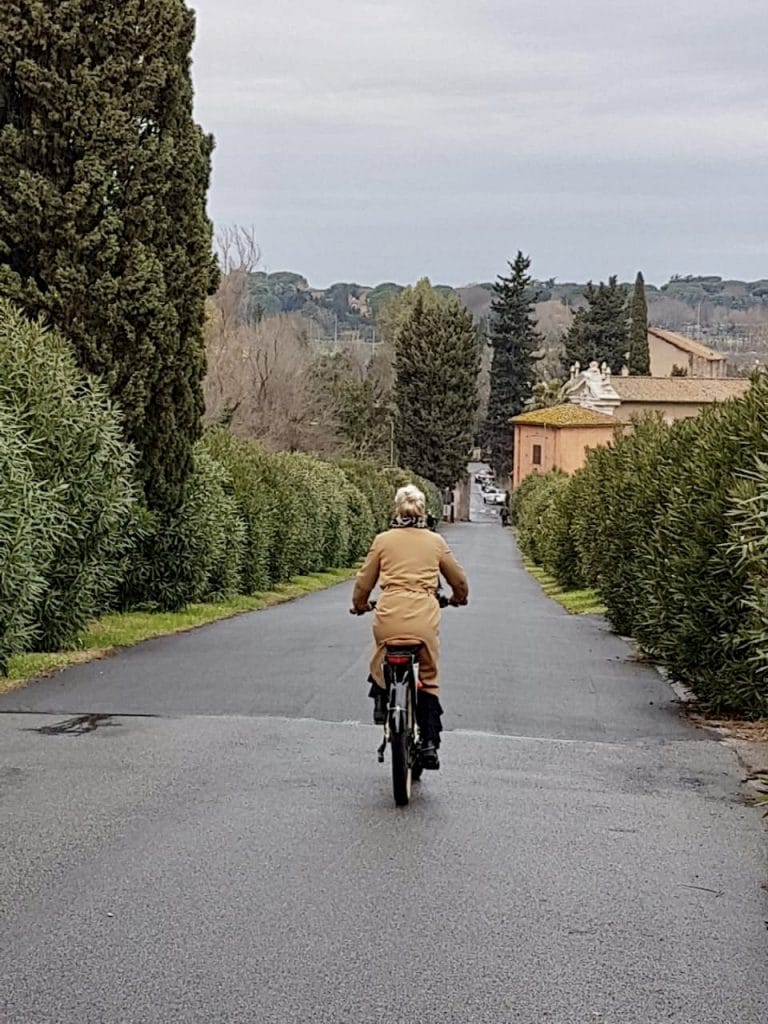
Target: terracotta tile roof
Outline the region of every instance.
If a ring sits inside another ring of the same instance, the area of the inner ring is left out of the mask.
[[[710,404],[740,397],[750,388],[750,381],[746,378],[717,378],[614,376],[611,380],[612,385],[623,402],[678,403]]]
[[[653,327],[649,327],[648,334],[668,343],[689,354],[703,358],[709,361],[725,361],[726,357],[722,354],[686,336],[673,332],[660,329]]]
[[[566,403],[552,407],[526,412],[512,418],[510,422],[516,424],[528,424],[558,427],[595,426],[616,426],[619,422],[612,416],[594,411],[572,403]]]

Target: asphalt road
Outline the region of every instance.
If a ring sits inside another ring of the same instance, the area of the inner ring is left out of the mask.
[[[363,686],[370,622],[348,617],[349,584],[287,605],[159,641],[0,698],[0,1021],[22,1024],[377,1022],[616,1024],[762,1024],[768,1017],[766,837],[759,811],[747,805],[739,767],[731,751],[682,720],[661,677],[631,660],[629,649],[598,619],[568,617],[523,571],[510,534],[488,515],[482,523],[449,528],[446,535],[471,576],[471,605],[444,615],[445,734],[441,772],[425,777],[407,809],[392,806],[388,772],[374,757],[378,739]],[[83,736],[38,731],[88,712],[114,716]]]

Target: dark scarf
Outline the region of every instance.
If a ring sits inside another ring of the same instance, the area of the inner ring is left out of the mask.
[[[428,524],[425,516],[420,517],[416,516],[397,516],[393,519],[391,524],[393,528],[426,528]]]

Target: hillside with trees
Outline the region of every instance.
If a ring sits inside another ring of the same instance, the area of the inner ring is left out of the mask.
[[[768,360],[768,279],[749,282],[725,279],[717,276],[676,275],[660,286],[644,282],[648,323],[658,327],[683,333],[728,354],[729,361],[736,369]],[[306,320],[308,335],[326,343],[337,343],[342,338],[375,343],[379,316],[388,303],[405,289],[402,284],[387,282],[372,286],[355,283],[336,283],[325,289],[314,289],[303,275],[292,273],[267,273],[254,270],[249,281],[248,315],[254,321],[272,316],[296,313]],[[539,330],[544,339],[545,366],[558,364],[561,353],[557,347],[577,310],[585,305],[586,283],[557,281],[552,279],[531,281]],[[443,295],[455,294],[480,324],[488,324],[494,293],[494,282],[481,282],[460,287],[434,286]],[[629,293],[636,282],[616,282]]]

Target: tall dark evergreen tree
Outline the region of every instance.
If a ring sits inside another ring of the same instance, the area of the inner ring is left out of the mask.
[[[532,278],[528,275],[531,260],[519,251],[514,261],[509,264],[509,276],[500,276],[494,286],[494,298],[491,306],[490,339],[493,350],[488,411],[483,428],[483,447],[498,477],[505,480],[510,474],[513,455],[513,433],[509,419],[523,411],[526,401],[530,399],[535,381],[535,353],[542,340],[535,327],[534,300],[532,289]]]
[[[627,328],[626,287],[618,284],[617,276],[611,276],[606,284],[602,282],[596,287],[590,281],[584,292],[588,305],[577,310],[565,340],[564,368],[568,370],[573,363],[579,362],[583,370],[591,361],[606,362],[614,373],[619,373],[627,360],[628,333]]]
[[[454,298],[430,302],[418,294],[398,330],[395,343],[395,399],[398,411],[395,439],[399,463],[444,488],[452,486],[465,472],[471,449],[475,410],[477,406],[477,382],[479,367],[479,353],[472,315]]]
[[[191,448],[200,432],[204,362],[202,332],[205,296],[215,284],[216,270],[211,251],[211,228],[205,208],[213,141],[193,121],[190,52],[194,36],[194,16],[182,0],[126,0],[112,5],[92,0],[65,0],[52,4],[17,0],[4,4],[0,52],[0,292],[33,316],[43,314],[70,340],[82,367],[103,377],[124,412],[128,437],[137,445],[148,504],[170,510],[179,503],[191,464]]]
[[[650,353],[648,339],[648,319],[644,280],[642,273],[638,271],[629,308],[629,358],[628,367],[631,375],[650,375]]]

